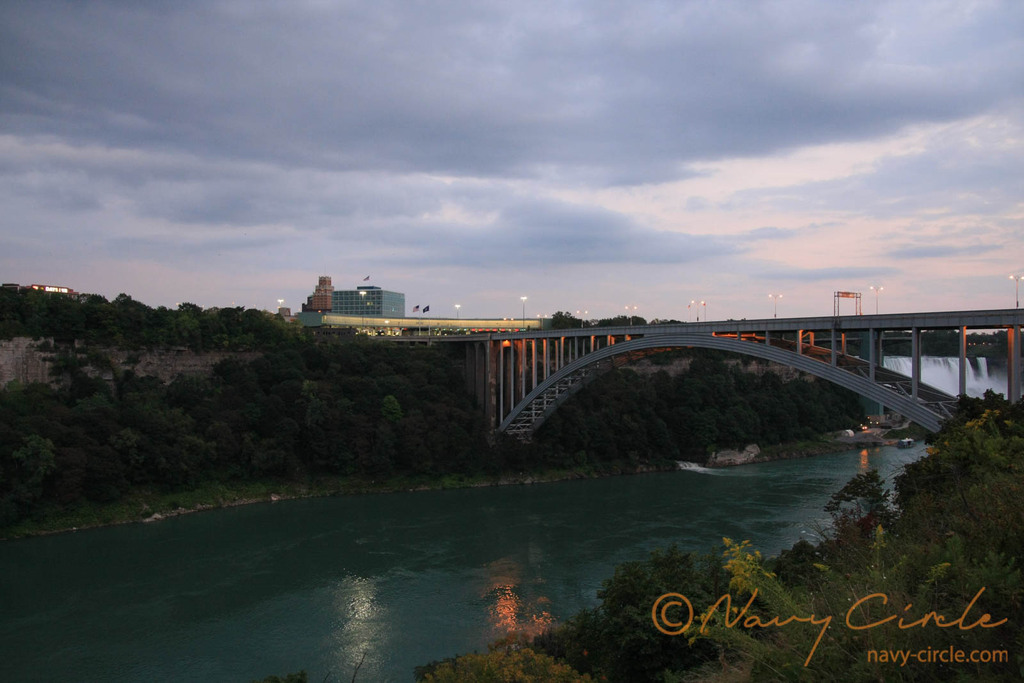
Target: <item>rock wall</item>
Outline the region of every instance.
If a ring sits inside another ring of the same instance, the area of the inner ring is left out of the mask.
[[[713,453],[708,459],[706,467],[725,467],[751,463],[757,461],[761,452],[759,447],[755,444],[749,444],[743,451],[733,450],[724,450]]]
[[[49,352],[40,351],[37,346],[51,344],[51,340],[35,340],[25,337],[20,337],[9,340],[0,340],[0,387],[6,386],[10,382],[15,380],[24,383],[40,382],[54,384],[53,379],[50,374]]]
[[[178,375],[209,375],[217,363],[228,358],[234,358],[244,361],[250,361],[263,354],[256,352],[207,352],[197,353],[185,348],[140,351],[127,351],[120,349],[104,349],[103,353],[109,357],[115,367],[121,370],[133,370],[137,376],[153,376],[168,384]],[[109,372],[103,375],[105,379]]]
[[[160,349],[135,351],[109,348],[86,348],[75,345],[83,366],[87,363],[85,355],[87,351],[109,359],[109,367],[97,368],[85,367],[87,373],[112,381],[114,376],[130,369],[140,376],[153,376],[168,384],[178,375],[209,375],[216,364],[222,360],[233,357],[247,362],[262,355],[257,352],[209,352],[197,353],[185,348]],[[51,339],[34,340],[27,337],[0,341],[0,388],[12,381],[24,383],[41,382],[57,387],[61,379],[50,374],[55,353]]]

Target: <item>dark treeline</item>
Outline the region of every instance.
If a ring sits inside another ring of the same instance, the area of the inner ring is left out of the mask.
[[[54,509],[71,509],[83,502],[112,503],[137,490],[172,492],[191,489],[202,483],[278,480],[302,483],[321,477],[349,477],[380,481],[395,477],[490,476],[569,467],[587,474],[633,470],[684,458],[701,461],[711,449],[757,443],[761,446],[810,438],[823,431],[850,426],[861,418],[855,396],[825,383],[800,379],[786,382],[772,372],[745,372],[739,364],[711,351],[676,352],[657,357],[668,363],[690,352],[690,369],[677,376],[616,370],[597,380],[557,411],[530,445],[492,437],[480,408],[464,390],[461,353],[443,345],[407,347],[359,337],[342,342],[316,342],[299,328],[263,312],[238,309],[202,310],[188,303],[175,310],[149,307],[123,294],[110,303],[98,295],[75,298],[40,292],[1,292],[0,327],[4,334],[52,337],[56,386],[12,384],[0,390],[0,528]],[[111,362],[106,352],[112,347],[155,348],[168,346],[259,351],[255,361],[232,356],[216,365],[208,376],[181,376],[167,384]]]
[[[461,372],[440,348],[403,348],[368,341],[323,345],[297,339],[289,347],[270,351],[250,363],[230,358],[216,365],[210,377],[182,376],[169,384],[125,370],[112,383],[92,376],[82,367],[64,367],[66,388],[57,391],[44,385],[11,386],[0,392],[0,526],[20,519],[45,502],[69,506],[84,500],[115,501],[136,486],[173,490],[209,480],[239,480],[278,477],[299,481],[317,474],[388,476],[397,472],[432,474],[472,471],[489,457],[482,416],[462,389]]]
[[[162,307],[153,308],[122,293],[111,301],[99,295],[89,294],[74,296],[57,295],[34,290],[20,291],[0,288],[0,340],[15,337],[51,338],[58,343],[81,342],[129,349],[159,347],[186,347],[196,351],[221,350],[248,350],[276,348],[297,338],[301,333],[301,326],[286,323],[282,318],[257,310],[238,307],[203,309],[195,304],[184,303],[173,309]]]

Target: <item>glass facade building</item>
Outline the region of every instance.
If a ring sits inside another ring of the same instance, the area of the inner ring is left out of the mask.
[[[337,290],[332,293],[332,300],[331,313],[339,315],[382,318],[401,318],[405,316],[405,301],[404,294],[385,290],[372,286],[359,287],[355,290]]]

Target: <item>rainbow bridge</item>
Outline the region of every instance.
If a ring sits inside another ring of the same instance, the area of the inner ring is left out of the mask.
[[[843,386],[898,413],[934,432],[955,408],[956,397],[921,382],[922,330],[956,330],[959,334],[959,394],[966,392],[968,330],[1007,330],[1007,397],[1015,402],[1021,399],[1021,329],[1024,324],[1024,309],[943,312],[736,320],[571,329],[526,330],[436,337],[434,341],[465,344],[467,389],[476,395],[494,429],[526,441],[563,402],[604,371],[637,359],[678,348],[708,348],[737,353],[786,365]],[[911,371],[909,377],[882,366],[885,342],[910,340]]]

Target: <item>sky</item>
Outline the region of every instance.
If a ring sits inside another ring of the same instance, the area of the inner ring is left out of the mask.
[[[862,292],[864,313],[1013,308],[1017,275],[1024,275],[1024,3],[1017,1],[612,1],[224,0],[0,0],[0,281],[62,285],[112,298],[123,291],[146,304],[299,308],[325,273],[339,290],[367,284],[405,293],[407,308],[429,305],[435,315],[514,317],[532,317],[564,311],[601,319],[630,311],[647,319],[713,319],[832,315],[836,290]],[[853,313],[853,301],[842,300],[840,313]]]

